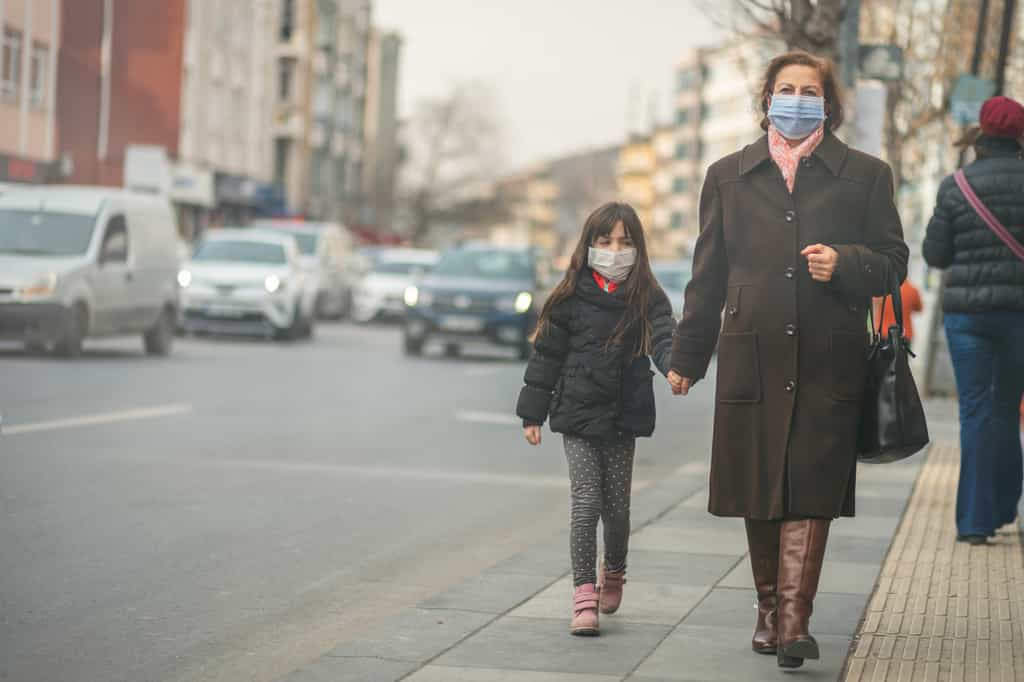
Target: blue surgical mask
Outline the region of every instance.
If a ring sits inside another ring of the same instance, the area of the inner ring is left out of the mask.
[[[807,137],[821,125],[825,118],[824,97],[777,94],[772,96],[771,102],[767,115],[769,119],[778,132],[788,139],[793,140],[799,140]]]

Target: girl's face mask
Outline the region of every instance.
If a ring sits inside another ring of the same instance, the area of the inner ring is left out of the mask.
[[[792,140],[799,140],[807,137],[821,125],[825,118],[825,103],[823,97],[799,95],[776,94],[772,96],[767,116],[774,127],[786,138]]]
[[[610,281],[621,282],[627,279],[635,264],[637,252],[635,248],[616,251],[608,249],[590,247],[588,253],[588,265],[595,271]]]

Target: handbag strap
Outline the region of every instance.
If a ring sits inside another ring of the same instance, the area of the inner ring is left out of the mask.
[[[901,338],[903,334],[904,325],[901,286],[893,277],[890,282],[890,289],[891,293],[882,298],[882,302],[876,327],[874,316],[874,306],[869,304],[869,314],[871,322],[871,328],[875,333],[877,338],[886,336],[887,330],[883,330],[886,304],[891,297],[896,324],[899,328]]]
[[[969,184],[963,170],[959,169],[954,174],[954,180],[968,201],[975,211],[992,231],[1000,238],[1017,258],[1024,262],[1024,245],[1018,242],[982,202]]]

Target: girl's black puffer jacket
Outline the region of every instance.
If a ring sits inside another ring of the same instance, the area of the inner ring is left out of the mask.
[[[556,305],[542,334],[537,338],[525,374],[525,385],[520,394],[516,411],[526,424],[541,425],[550,414],[552,432],[607,439],[616,435],[651,436],[656,425],[652,373],[648,356],[633,356],[634,338],[627,336],[622,343],[606,346],[625,310],[626,304],[621,289],[609,294],[598,286],[588,269],[580,273],[576,295]],[[648,317],[652,326],[652,356],[657,367],[664,375],[668,372],[674,326],[671,304],[662,290],[653,291]]]

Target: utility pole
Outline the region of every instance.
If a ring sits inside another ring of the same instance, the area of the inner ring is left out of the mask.
[[[844,86],[852,92],[856,86],[856,82],[859,57],[859,32],[861,8],[861,0],[847,0],[844,5],[839,31],[840,76]]]
[[[1003,15],[998,55],[997,59],[995,79],[996,88],[995,93],[997,96],[1003,94],[1005,83],[1005,75],[1008,58],[1013,22],[1015,18],[1016,0],[1004,0],[1003,9]]]

